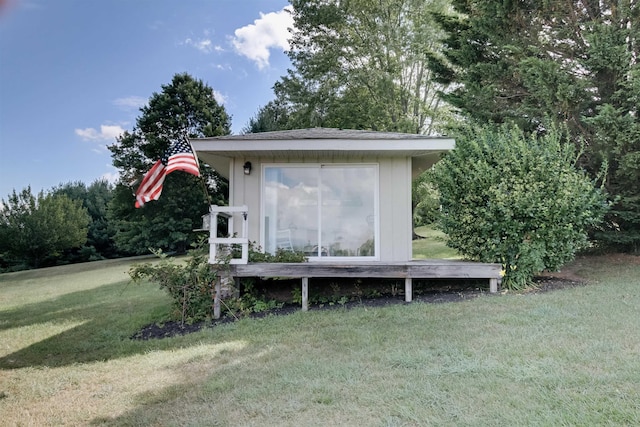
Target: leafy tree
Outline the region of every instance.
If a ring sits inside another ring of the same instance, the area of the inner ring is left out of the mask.
[[[65,195],[40,192],[37,197],[32,194],[31,188],[27,187],[18,193],[14,190],[7,200],[3,201],[0,210],[0,251],[14,263],[23,263],[32,267],[41,267],[44,263],[54,261],[64,250],[79,247],[86,242],[89,217],[81,202],[72,200]]]
[[[522,129],[532,132],[549,126],[549,122],[562,123],[569,129],[575,144],[586,143],[585,154],[581,161],[594,177],[604,165],[608,165],[606,188],[616,201],[607,217],[607,228],[599,237],[625,250],[640,251],[640,154],[640,64],[640,2],[634,1],[601,0],[568,0],[537,2],[478,0],[453,0],[455,13],[436,15],[438,21],[447,34],[443,54],[431,56],[431,68],[439,82],[456,88],[443,95],[445,99],[468,117],[483,123],[516,122]]]
[[[102,179],[95,181],[87,187],[83,182],[67,183],[57,187],[51,191],[55,194],[64,194],[73,200],[79,200],[86,209],[91,219],[88,228],[87,242],[83,247],[79,249],[77,254],[70,254],[70,257],[85,261],[107,258],[111,258],[117,256],[117,251],[113,238],[114,231],[109,225],[107,215],[107,208],[109,203],[113,197],[114,187],[107,181]]]
[[[212,88],[187,74],[176,74],[169,85],[163,85],[161,93],[154,93],[146,106],[141,108],[141,114],[133,130],[119,137],[116,144],[110,146],[114,166],[120,170],[120,178],[109,206],[108,218],[115,228],[115,241],[119,250],[135,254],[147,253],[152,248],[183,252],[194,239],[193,229],[201,223],[201,215],[206,213],[210,202],[221,204],[226,196],[227,183],[207,165],[200,164],[202,179],[186,173],[172,173],[165,178],[161,199],[146,204],[140,209],[134,209],[134,193],[143,176],[168,148],[172,142],[187,137],[209,137],[230,134],[230,118],[223,107],[215,100]]]
[[[244,134],[283,130],[287,130],[291,129],[289,123],[292,112],[288,107],[278,100],[274,100],[259,109],[255,117],[251,118],[247,124],[243,129]]]
[[[296,31],[292,33],[290,56],[294,68],[273,86],[276,97],[288,112],[285,128],[300,128],[317,126],[425,133],[430,133],[443,110],[436,90],[444,88],[431,81],[427,58],[440,48],[438,40],[441,34],[432,21],[432,12],[447,10],[449,0],[384,0],[373,2],[366,0],[339,1],[335,0],[290,0]],[[272,115],[270,109],[260,110],[257,122]],[[282,130],[281,122],[274,121]]]
[[[530,283],[533,275],[547,269],[554,270],[571,260],[578,251],[588,246],[587,228],[599,223],[607,208],[604,194],[593,186],[593,182],[585,173],[576,168],[576,154],[572,143],[564,140],[559,131],[553,129],[543,136],[526,136],[520,129],[504,127],[498,131],[487,128],[469,130],[456,137],[456,148],[446,155],[443,160],[435,165],[432,178],[439,190],[442,209],[440,225],[449,238],[447,244],[472,260],[503,263],[505,271],[504,285],[511,288],[521,288]]]

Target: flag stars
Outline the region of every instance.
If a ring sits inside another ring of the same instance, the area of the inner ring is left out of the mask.
[[[192,174],[196,176],[200,176],[199,165],[191,147],[189,142],[185,139],[174,142],[164,154],[145,175],[141,184],[136,192],[136,207],[138,208],[142,206],[147,202],[158,199],[161,194],[165,177],[170,173],[176,171],[183,171]]]

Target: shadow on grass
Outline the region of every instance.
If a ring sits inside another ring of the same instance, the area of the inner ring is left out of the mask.
[[[139,286],[120,282],[91,289],[70,293],[50,300],[26,305],[0,312],[0,332],[18,328],[25,328],[20,334],[28,342],[29,334],[33,334],[32,340],[36,342],[12,353],[0,358],[0,369],[11,369],[40,366],[55,367],[94,361],[100,361],[118,358],[158,348],[169,348],[175,341],[141,343],[128,339],[143,325],[166,318],[169,307],[168,298],[160,291],[149,286]],[[55,330],[54,334],[42,339],[46,335],[48,329]],[[65,324],[75,325],[60,333]],[[39,331],[33,331],[37,325]]]

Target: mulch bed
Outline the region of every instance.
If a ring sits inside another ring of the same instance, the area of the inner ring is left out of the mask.
[[[469,284],[461,286],[452,286],[445,284],[433,286],[426,290],[414,289],[413,301],[425,303],[452,303],[472,299],[482,295],[491,295],[485,289],[477,284]],[[212,321],[189,324],[184,324],[178,321],[168,321],[160,324],[156,323],[147,325],[133,335],[131,339],[140,340],[158,339],[189,334],[200,330],[206,327],[214,327],[233,322],[237,320],[234,316],[228,315],[220,319]],[[315,304],[309,306],[309,310],[327,310],[343,308],[350,309],[356,307],[380,307],[392,305],[406,304],[403,295],[392,295],[388,294],[370,298],[356,298],[343,304],[336,303],[330,304]],[[587,282],[579,280],[550,276],[543,276],[534,278],[535,286],[526,290],[523,294],[547,292],[569,287],[584,286]],[[244,317],[261,318],[274,315],[286,315],[300,310],[300,305],[287,303],[280,308],[258,313],[253,313]]]

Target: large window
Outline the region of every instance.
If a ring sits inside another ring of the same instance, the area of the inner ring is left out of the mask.
[[[377,222],[377,192],[378,170],[377,165],[272,165],[264,167],[263,219],[264,245],[266,251],[273,253],[279,248],[302,251],[310,257],[326,258],[331,257],[367,257],[372,259],[376,258]]]

